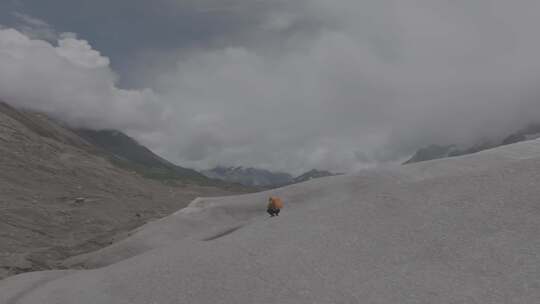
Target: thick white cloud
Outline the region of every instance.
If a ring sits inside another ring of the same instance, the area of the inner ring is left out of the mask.
[[[116,77],[109,67],[109,61],[84,41],[72,36],[63,36],[57,46],[28,38],[13,30],[3,30],[0,35],[0,97],[62,117],[73,123],[96,127],[112,127],[127,130],[166,157],[183,165],[201,168],[220,164],[252,166],[297,172],[314,167],[342,171],[363,167],[381,160],[396,160],[427,144],[467,144],[486,137],[503,136],[533,122],[540,121],[540,93],[537,87],[540,80],[540,39],[537,35],[539,2],[530,0],[507,1],[499,0],[436,1],[420,0],[381,1],[377,0],[336,0],[268,1],[262,4],[238,0],[225,3],[208,0],[194,5],[193,18],[206,18],[217,11],[222,15],[242,14],[242,27],[226,26],[222,35],[228,40],[211,43],[200,42],[201,48],[192,47],[155,52],[167,55],[166,69],[134,69],[152,90],[123,90],[115,87]],[[183,15],[192,6],[181,5]]]
[[[251,42],[244,46],[196,53],[179,62],[177,72],[163,76],[160,91],[178,100],[176,113],[187,113],[183,120],[190,132],[181,133],[171,145],[180,148],[177,155],[168,154],[196,166],[221,163],[265,166],[282,169],[322,167],[338,170],[356,168],[381,159],[398,159],[426,144],[469,144],[481,139],[507,135],[533,121],[540,121],[540,96],[536,86],[540,78],[540,39],[535,37],[538,23],[533,12],[540,8],[536,2],[524,1],[518,3],[477,1],[468,2],[398,1],[391,2],[369,1],[306,1],[305,13],[313,16],[298,16],[302,21],[318,18],[320,29],[308,33],[298,32],[276,45],[263,44],[264,49]],[[200,124],[199,115],[212,118]],[[178,151],[172,148],[163,148],[167,151]]]
[[[88,42],[84,40],[77,39],[77,36],[71,33],[63,33],[59,41],[56,50],[59,55],[67,59],[72,63],[84,68],[92,69],[93,68],[107,68],[111,61],[106,57],[102,56],[98,51],[92,49],[92,48]]]
[[[131,91],[119,89],[115,85],[117,77],[109,67],[109,60],[91,48],[87,41],[77,39],[74,35],[62,35],[56,46],[42,40],[33,40],[14,29],[0,29],[0,98],[16,105],[31,109],[48,113],[78,127],[105,128],[116,128],[126,130],[151,130],[160,124],[163,116],[162,107],[154,93],[150,90]]]

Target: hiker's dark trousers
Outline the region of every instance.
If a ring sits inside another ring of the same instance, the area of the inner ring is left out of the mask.
[[[268,208],[267,211],[271,216],[278,216],[280,212],[280,209],[276,208]]]

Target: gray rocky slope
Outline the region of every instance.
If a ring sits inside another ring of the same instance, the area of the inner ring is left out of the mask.
[[[172,215],[133,231],[132,236],[99,251],[72,259],[67,264],[95,269],[27,273],[0,281],[0,304],[24,304],[113,303],[117,304],[180,303],[459,303],[540,303],[540,139],[511,145],[466,156],[363,172],[354,175],[323,178],[262,193],[220,198],[201,198]],[[280,195],[287,205],[279,217],[270,218],[265,215],[265,204],[268,195]]]
[[[101,149],[73,132],[42,114],[18,110],[0,101],[0,279],[9,275],[27,271],[55,268],[67,257],[98,249],[117,239],[127,232],[151,220],[165,216],[185,206],[196,197],[203,195],[222,195],[241,192],[213,187],[205,187],[188,183],[164,183],[148,179],[130,170],[114,165]]]

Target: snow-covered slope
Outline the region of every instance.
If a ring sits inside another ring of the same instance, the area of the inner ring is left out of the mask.
[[[361,173],[354,176],[338,176],[319,179],[263,193],[214,199],[198,199],[187,208],[159,221],[146,225],[121,242],[95,253],[73,259],[70,263],[102,267],[91,270],[30,273],[0,281],[0,304],[87,303],[143,304],[156,303],[473,303],[540,303],[540,139],[485,151],[477,154]],[[264,213],[266,199],[270,194],[282,196],[287,205],[278,218],[268,218]]]

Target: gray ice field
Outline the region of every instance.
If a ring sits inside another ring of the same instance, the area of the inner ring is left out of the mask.
[[[189,207],[161,220],[143,226],[126,239],[100,251],[71,259],[66,266],[92,269],[27,273],[0,281],[0,304],[83,304],[112,303],[116,304],[253,303],[489,303],[540,303],[540,139],[504,147],[468,156],[363,172],[353,176],[340,176],[316,180],[263,193],[239,196],[196,200]],[[264,213],[268,195],[281,195],[286,205],[280,217],[270,218]]]

